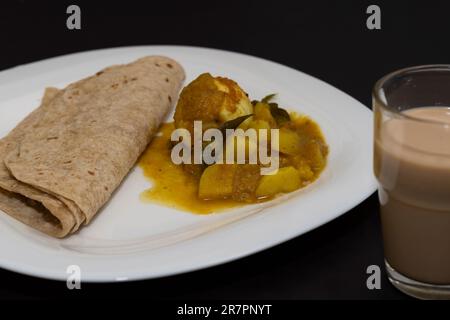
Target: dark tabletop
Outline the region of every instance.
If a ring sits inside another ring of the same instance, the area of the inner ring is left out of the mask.
[[[18,1],[3,1],[0,5],[0,71],[21,64],[68,53],[101,48],[132,45],[173,44],[203,46],[246,53],[279,62],[319,78],[344,91],[369,107],[371,103],[371,89],[375,81],[388,72],[404,67],[422,64],[449,63],[450,51],[448,35],[450,28],[449,11],[445,1],[373,1],[381,7],[382,30],[367,30],[366,25],[366,8],[372,2],[360,1],[219,1],[187,1],[179,3],[175,1],[149,1],[135,2],[131,1],[91,3],[75,1],[82,9],[82,30],[70,31],[66,28],[66,9],[69,3],[22,0]],[[32,278],[0,269],[0,298],[93,297],[127,297],[223,299],[399,299],[407,298],[391,286],[383,273],[381,290],[368,290],[366,286],[366,267],[373,264],[383,266],[383,255],[377,199],[375,193],[361,204],[341,217],[309,233],[272,248],[243,259],[201,271],[161,279],[117,284],[82,284],[82,290],[67,290],[65,283]]]

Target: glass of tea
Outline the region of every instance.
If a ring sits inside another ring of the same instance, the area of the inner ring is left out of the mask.
[[[428,65],[403,69],[387,75],[378,81],[373,90],[374,132],[374,172],[379,185],[378,189],[386,268],[390,282],[400,290],[414,297],[426,299],[450,299],[450,65]]]

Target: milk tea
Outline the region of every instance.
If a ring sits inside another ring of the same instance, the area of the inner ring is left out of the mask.
[[[399,117],[388,120],[383,124],[375,138],[375,152],[374,171],[379,183],[379,194],[381,206],[381,218],[386,260],[395,270],[412,279],[432,284],[450,284],[450,109],[442,107],[424,107],[411,109],[403,112],[406,117]],[[418,121],[412,118],[423,119]]]

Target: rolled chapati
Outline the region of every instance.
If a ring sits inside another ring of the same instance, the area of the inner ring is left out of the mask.
[[[0,209],[23,223],[54,237],[64,237],[77,231],[81,226],[88,224],[117,188],[148,144],[175,101],[185,76],[182,67],[172,59],[158,56],[148,56],[126,65],[111,66],[90,77],[71,84],[64,89],[47,88],[40,106],[30,114],[0,141]]]

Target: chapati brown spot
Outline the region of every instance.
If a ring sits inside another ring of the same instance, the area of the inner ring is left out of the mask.
[[[111,88],[116,89],[118,86],[118,84],[115,84],[111,85]]]
[[[167,62],[166,66],[171,69],[173,68],[172,64],[168,63]]]
[[[106,186],[104,186],[104,189],[107,191],[110,189]]]
[[[38,175],[43,175],[44,173],[43,172],[39,172]]]
[[[54,137],[48,137],[47,140],[55,140],[59,138],[56,136],[52,136]]]
[[[165,80],[168,84],[169,80],[167,77]]]
[[[129,81],[125,79],[123,82],[125,84],[129,83],[127,82]]]
[[[129,80],[133,81],[136,81],[137,79],[137,77],[134,77]]]
[[[169,102],[172,102],[172,99],[170,95],[168,97]]]
[[[95,175],[95,172],[88,170],[88,173],[91,175]]]
[[[155,63],[155,66],[160,67],[160,64],[159,63]]]
[[[68,160],[68,161],[63,162],[63,164],[68,164],[72,163],[72,160]]]
[[[101,75],[102,73],[103,75],[103,71],[99,71],[101,72],[97,72],[96,75],[97,76]]]

